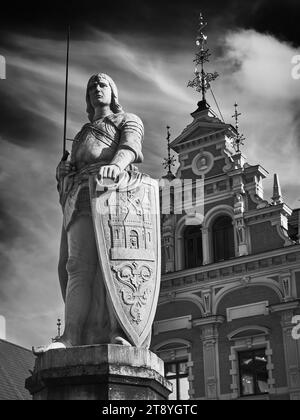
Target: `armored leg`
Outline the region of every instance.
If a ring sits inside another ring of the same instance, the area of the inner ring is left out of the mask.
[[[84,344],[81,341],[82,331],[90,309],[91,303],[93,281],[95,277],[97,266],[97,252],[93,228],[92,219],[87,216],[81,216],[76,219],[69,229],[68,234],[68,260],[67,264],[68,280],[66,295],[65,320],[65,331],[63,336],[63,340],[68,345],[74,346]]]

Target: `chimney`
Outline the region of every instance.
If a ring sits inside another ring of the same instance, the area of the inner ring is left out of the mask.
[[[6,322],[5,317],[0,315],[0,339],[5,340],[6,340]]]

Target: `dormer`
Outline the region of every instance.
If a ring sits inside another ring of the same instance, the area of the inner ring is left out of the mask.
[[[205,176],[205,178],[222,175],[231,169],[231,165],[232,157],[235,153],[232,141],[235,131],[234,127],[221,121],[218,117],[205,101],[198,102],[198,109],[191,114],[193,118],[193,122],[185,128],[181,134],[171,143],[171,148],[178,153],[180,165],[177,176],[186,179],[193,179]]]

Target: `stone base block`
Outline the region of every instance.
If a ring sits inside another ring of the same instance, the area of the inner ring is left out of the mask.
[[[109,345],[97,345],[51,350],[37,357],[33,375],[26,380],[26,387],[32,395],[34,400],[166,400],[172,389],[172,385],[164,379],[164,362],[151,352],[145,349],[108,344]]]

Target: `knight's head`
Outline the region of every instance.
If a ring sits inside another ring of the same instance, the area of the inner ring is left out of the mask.
[[[89,79],[87,87],[86,94],[87,112],[89,120],[92,121],[95,113],[95,109],[99,106],[105,106],[109,105],[112,112],[114,113],[118,113],[122,111],[122,108],[118,101],[118,93],[117,88],[113,80],[107,75],[103,73],[99,73],[94,75]]]

